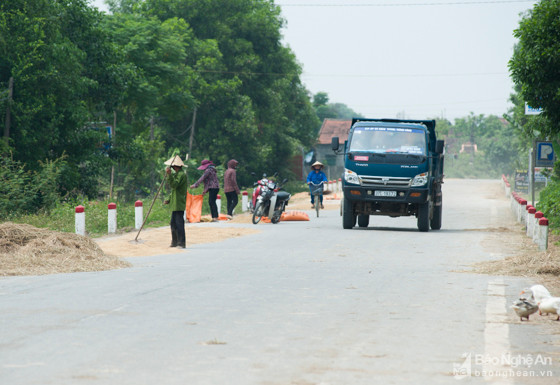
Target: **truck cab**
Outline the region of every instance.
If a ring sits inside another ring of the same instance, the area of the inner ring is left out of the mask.
[[[356,225],[357,220],[359,227],[367,227],[371,216],[380,215],[393,217],[412,216],[417,217],[417,227],[421,231],[437,230],[441,228],[442,202],[441,186],[443,182],[443,152],[444,142],[436,139],[435,120],[360,119],[354,118],[352,123],[348,138],[341,149],[338,137],[332,137],[332,148],[335,152],[344,156],[344,173],[342,177],[343,198],[341,203],[343,228],[350,229]]]

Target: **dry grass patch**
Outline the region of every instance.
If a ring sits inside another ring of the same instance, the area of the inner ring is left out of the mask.
[[[0,276],[31,275],[108,270],[131,266],[128,262],[115,257],[106,255],[100,247],[90,238],[75,234],[59,232],[46,229],[37,228],[26,224],[16,224],[8,222],[0,224]]]
[[[519,234],[513,233],[513,237],[505,237],[502,241],[507,242],[512,246],[511,242],[515,242],[514,249],[518,250],[515,254],[502,260],[481,262],[474,265],[474,272],[495,275],[520,276],[535,279],[535,283],[540,283],[546,286],[554,295],[560,295],[560,281],[558,278],[560,275],[560,235],[550,235],[548,247],[547,251],[539,251],[537,245],[528,237],[523,233],[519,232]]]

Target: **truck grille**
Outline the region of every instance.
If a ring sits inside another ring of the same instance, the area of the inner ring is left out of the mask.
[[[362,186],[369,187],[409,187],[411,182],[411,178],[403,177],[389,177],[369,176],[361,175],[359,176],[362,182]]]

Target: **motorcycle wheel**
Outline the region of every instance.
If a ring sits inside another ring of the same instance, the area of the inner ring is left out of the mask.
[[[276,211],[271,219],[271,223],[276,224],[281,221],[280,220],[282,215],[282,211],[284,210],[278,210],[280,211]]]
[[[262,204],[259,202],[258,202],[254,210],[252,218],[252,223],[256,225],[257,224],[259,223],[263,215],[264,208]]]

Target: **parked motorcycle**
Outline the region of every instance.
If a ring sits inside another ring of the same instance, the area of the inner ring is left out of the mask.
[[[253,192],[253,196],[249,206],[250,211],[253,213],[252,220],[252,224],[258,224],[263,216],[269,217],[271,221],[274,225],[279,222],[282,214],[284,212],[289,200],[291,196],[288,192],[280,191],[282,187],[274,181],[267,178],[266,174],[263,174],[263,177],[254,184],[256,186]],[[283,184],[288,180],[286,179],[280,184]]]

